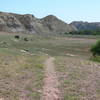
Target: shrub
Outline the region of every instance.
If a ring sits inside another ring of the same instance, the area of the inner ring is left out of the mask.
[[[91,51],[94,57],[97,55],[100,56],[100,40],[98,41],[97,41],[95,45],[92,46]]]
[[[15,38],[18,39],[21,37],[19,35],[15,35]]]
[[[28,41],[28,39],[26,38],[24,38],[24,41]]]

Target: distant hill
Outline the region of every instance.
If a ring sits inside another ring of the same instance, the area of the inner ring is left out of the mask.
[[[75,21],[70,24],[71,25],[72,25],[76,27],[79,31],[90,30],[95,30],[100,29],[100,22],[95,22],[93,23],[92,21],[92,23],[80,21]]]
[[[77,30],[73,25],[70,25],[62,21],[56,17],[52,15],[48,15],[50,16],[45,17],[42,19],[41,20],[43,25],[49,30],[56,33],[62,33],[69,32]]]
[[[32,15],[28,14],[22,15],[11,13],[0,12],[0,31],[6,32],[10,32],[17,33],[15,32],[19,33],[17,32],[26,33],[34,33],[38,34],[47,33],[58,33],[56,34],[68,32],[74,31],[77,29],[72,25],[70,25],[64,22],[56,17],[52,15],[50,15],[44,18],[40,19],[39,19]]]

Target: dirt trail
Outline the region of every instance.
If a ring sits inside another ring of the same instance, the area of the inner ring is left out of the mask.
[[[54,63],[54,59],[55,58],[51,57],[50,58],[46,60],[45,65],[46,69],[45,70],[45,77],[44,82],[43,93],[42,100],[61,100],[60,95],[60,93],[58,87],[58,81],[55,70],[54,66],[55,68]]]

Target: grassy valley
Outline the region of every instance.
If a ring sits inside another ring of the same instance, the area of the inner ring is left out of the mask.
[[[99,63],[93,62],[89,60],[92,55],[91,56],[90,50],[91,46],[98,40],[96,37],[87,36],[89,37],[81,37],[73,36],[71,37],[55,35],[55,36],[51,35],[51,36],[47,35],[47,36],[38,35],[16,34],[0,34],[0,98],[6,100],[40,100],[42,95],[43,87],[44,74],[45,68],[44,63],[46,59],[50,56],[55,58],[55,62],[57,74],[60,83],[59,88],[61,91],[62,100],[99,100],[100,98],[100,85],[99,78],[100,72]],[[18,37],[20,38],[15,38],[16,35],[20,36]]]

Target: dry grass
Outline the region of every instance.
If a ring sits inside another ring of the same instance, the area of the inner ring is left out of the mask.
[[[15,34],[0,34],[0,98],[5,98],[5,100],[40,100],[42,92],[44,73],[44,69],[43,64],[45,60],[48,57],[44,54],[47,54],[51,56],[57,57],[57,69],[61,85],[60,87],[62,91],[62,95],[64,96],[64,100],[68,99],[69,100],[95,100],[99,100],[100,96],[99,94],[100,92],[98,83],[99,84],[100,84],[98,76],[99,75],[99,71],[98,64],[93,63],[82,59],[86,59],[90,58],[91,54],[90,54],[89,50],[91,46],[96,40],[96,39],[81,38],[53,36],[46,36],[46,37],[34,35],[30,35],[20,34],[20,39],[16,39],[14,38]],[[24,38],[28,38],[29,41],[24,41]],[[22,52],[26,50],[29,52]],[[87,98],[85,99],[81,98],[83,97]],[[91,91],[95,91],[95,92],[96,93],[92,92]],[[94,99],[92,99],[92,95]],[[93,86],[93,90],[92,89]]]
[[[67,100],[100,100],[100,64],[91,62],[86,60],[81,59],[72,57],[58,57],[56,61],[57,66],[56,67],[58,74],[59,78],[59,82],[62,84],[59,86],[62,92],[62,96],[65,97],[62,99]]]
[[[43,64],[44,60],[45,62],[46,56],[42,55],[32,55],[25,53],[20,53],[16,55],[15,51],[14,50],[14,55],[11,51],[7,50],[2,50],[4,51],[0,52],[0,97],[3,98],[5,99],[3,100],[27,100],[39,100],[41,96],[42,87],[43,83],[44,72],[43,71],[44,69]]]

